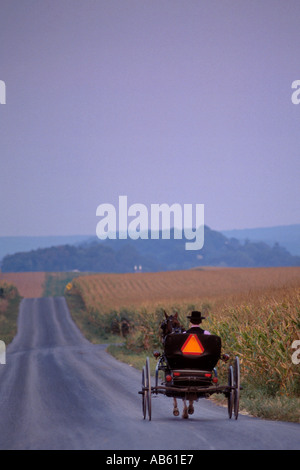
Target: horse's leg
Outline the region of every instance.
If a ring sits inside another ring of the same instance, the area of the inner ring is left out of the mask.
[[[188,417],[188,410],[186,402],[186,400],[184,397],[183,402],[183,409],[182,418],[187,419]]]
[[[193,400],[190,399],[189,401],[188,414],[192,415],[194,412]]]
[[[175,397],[173,399],[173,406],[174,406],[173,410],[173,414],[174,416],[178,416],[179,414],[179,410],[177,405],[177,401]]]

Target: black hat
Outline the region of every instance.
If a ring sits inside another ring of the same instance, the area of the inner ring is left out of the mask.
[[[201,312],[199,311],[192,311],[191,315],[187,316],[188,319],[190,319],[191,323],[201,323],[202,320],[206,318],[207,317],[203,317]]]

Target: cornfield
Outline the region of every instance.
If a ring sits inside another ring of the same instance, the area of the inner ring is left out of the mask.
[[[244,303],[235,306],[225,305],[219,313],[211,315],[209,321],[211,330],[222,338],[223,348],[231,354],[239,356],[243,372],[244,380],[258,386],[264,386],[270,395],[274,395],[278,392],[287,395],[300,394],[300,378],[298,366],[292,362],[293,351],[291,347],[294,341],[300,338],[300,288],[286,288],[275,292],[270,292],[252,303]]]
[[[25,298],[36,297],[42,297],[43,295],[44,286],[46,277],[46,273],[42,272],[28,272],[6,273],[0,273],[0,282],[5,282],[10,283],[16,286],[21,296]]]
[[[269,289],[296,286],[300,286],[300,268],[216,268],[198,269],[187,271],[174,271],[158,273],[110,274],[98,274],[82,276],[73,280],[69,287],[70,292],[78,291],[87,308],[91,308],[99,313],[106,313],[112,309],[129,308],[145,308],[150,309],[159,304],[166,305],[199,303],[209,299],[215,301],[230,296],[234,301],[239,298],[252,293],[256,296],[262,294]]]
[[[292,362],[292,343],[300,337],[300,268],[224,269],[226,268],[158,273],[145,273],[117,275],[111,274],[103,274],[78,277],[69,284],[66,290],[67,298],[80,298],[81,314],[100,333],[106,331],[122,334],[122,322],[126,322],[129,327],[125,338],[127,348],[138,353],[144,350],[150,351],[161,347],[160,338],[160,324],[163,319],[163,311],[170,313],[178,312],[182,324],[187,327],[187,313],[194,309],[198,309],[205,313],[207,318],[203,324],[206,329],[222,338],[223,352],[239,356],[242,370],[243,380],[252,386],[263,387],[268,395],[299,396],[300,388],[299,366]]]

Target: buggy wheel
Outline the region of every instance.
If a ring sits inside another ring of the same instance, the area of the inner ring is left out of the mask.
[[[147,406],[147,399],[146,380],[146,370],[144,365],[142,372],[142,408],[143,416],[144,420],[146,418]]]
[[[235,386],[234,395],[234,414],[236,420],[238,417],[239,410],[240,390],[240,368],[239,359],[236,355],[234,365],[234,388]]]
[[[148,412],[148,416],[150,422],[151,419],[151,414],[152,416],[151,409],[151,381],[150,368],[150,364],[149,357],[147,357],[146,362],[145,370],[146,374],[146,384],[147,392],[146,397]]]
[[[228,415],[230,420],[232,417],[233,408],[234,402],[234,389],[232,388],[234,385],[234,378],[233,367],[231,366],[229,366],[228,373],[228,385],[229,389],[228,396]]]

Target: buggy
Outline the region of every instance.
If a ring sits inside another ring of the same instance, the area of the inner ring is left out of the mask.
[[[233,416],[238,419],[240,390],[240,371],[239,358],[236,356],[233,362],[228,368],[228,381],[226,385],[219,384],[216,366],[219,360],[225,356],[221,357],[221,338],[215,335],[180,333],[171,333],[164,338],[164,353],[154,352],[157,362],[155,373],[155,385],[151,386],[150,362],[148,357],[142,371],[142,388],[139,392],[142,396],[142,410],[144,419],[152,417],[151,395],[163,394],[168,397],[173,397],[174,403],[173,415],[178,416],[177,398],[183,399],[185,412],[184,419],[194,412],[192,403],[200,398],[207,398],[214,394],[224,394],[227,399],[229,420]],[[159,377],[161,371],[163,375],[163,380],[159,385]],[[191,403],[188,409],[186,405],[187,399]]]

